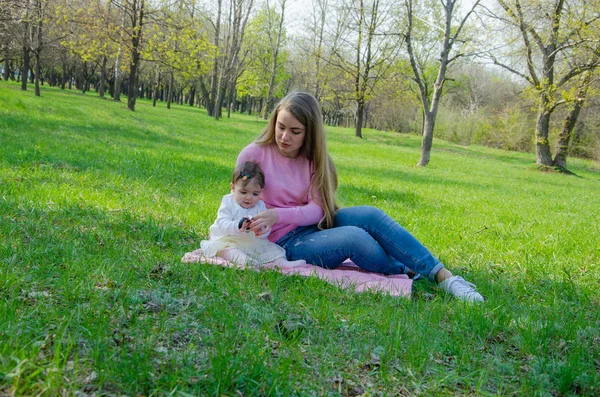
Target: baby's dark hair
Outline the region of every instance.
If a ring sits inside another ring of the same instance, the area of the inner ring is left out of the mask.
[[[261,189],[264,188],[265,182],[264,174],[262,170],[258,164],[252,161],[246,161],[246,162],[236,167],[233,173],[232,179],[232,183],[235,184],[241,180],[242,182],[242,186],[245,187],[252,179],[259,185]]]

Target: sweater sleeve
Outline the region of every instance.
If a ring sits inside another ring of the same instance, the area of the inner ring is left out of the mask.
[[[278,222],[290,224],[295,224],[299,226],[305,226],[315,224],[319,222],[323,218],[324,214],[323,209],[317,204],[310,200],[309,203],[305,205],[287,208],[274,208],[278,216]]]
[[[218,211],[217,220],[216,218],[215,224],[223,235],[239,235],[243,233],[239,231],[238,224],[240,219],[233,219],[233,210],[229,204],[227,198],[224,198]]]
[[[278,222],[284,221],[289,224],[295,224],[299,226],[304,226],[316,224],[321,221],[324,215],[324,212],[321,206],[314,201],[320,200],[320,195],[317,194],[316,200],[311,193],[311,190],[309,186],[309,191],[306,195],[307,202],[302,205],[287,208],[283,207],[276,209],[278,216]],[[310,167],[310,182],[314,176],[314,170],[311,164]]]

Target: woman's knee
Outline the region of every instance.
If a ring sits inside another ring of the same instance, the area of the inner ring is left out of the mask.
[[[298,249],[306,249],[308,246],[310,250],[322,251],[331,251],[333,250],[346,253],[350,253],[360,248],[378,244],[366,230],[358,226],[341,226],[321,231],[317,234],[309,237],[306,241],[298,242],[292,247]]]
[[[352,247],[356,247],[357,244],[368,244],[370,239],[374,241],[367,231],[360,227],[356,226],[342,226],[335,229],[339,229],[338,244]]]
[[[310,249],[302,248],[305,244],[300,244],[294,248],[294,252],[292,256],[295,259],[304,259],[308,262],[326,268],[335,268],[349,258],[356,260],[356,257],[376,259],[381,253],[381,248],[377,242],[362,228],[354,226],[340,226],[320,232],[318,238],[316,236],[311,240]],[[325,245],[321,244],[326,241]]]

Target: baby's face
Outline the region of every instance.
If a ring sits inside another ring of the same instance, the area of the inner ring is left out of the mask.
[[[235,201],[244,208],[250,208],[256,205],[260,199],[260,196],[262,189],[255,181],[251,180],[244,186],[241,180],[238,180],[236,183],[231,185],[232,192],[233,192]]]

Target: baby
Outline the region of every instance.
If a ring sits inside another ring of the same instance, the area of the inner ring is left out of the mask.
[[[223,196],[216,220],[209,230],[209,240],[201,241],[201,248],[206,257],[220,257],[240,265],[259,265],[271,262],[281,266],[295,266],[304,265],[306,261],[287,261],[285,252],[283,248],[267,239],[270,230],[266,230],[257,237],[249,228],[252,217],[267,209],[260,197],[264,184],[264,175],[259,165],[252,161],[248,161],[234,169],[231,184],[231,193]]]

